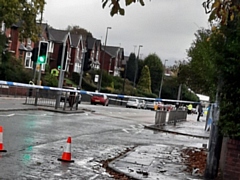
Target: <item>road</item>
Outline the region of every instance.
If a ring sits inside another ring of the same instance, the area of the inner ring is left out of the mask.
[[[155,111],[132,109],[114,106],[105,107],[98,105],[81,104],[79,108],[84,108],[93,110],[96,112],[85,111],[84,113],[70,114],[64,114],[45,111],[36,111],[32,110],[24,111],[14,111],[0,112],[0,124],[4,129],[3,139],[5,148],[7,153],[0,153],[0,175],[1,179],[89,179],[87,180],[98,179],[104,180],[112,179],[104,170],[101,166],[100,161],[112,158],[117,156],[128,148],[138,145],[164,144],[192,146],[201,146],[206,140],[171,134],[158,132],[147,129],[144,129],[144,125],[149,125],[154,124]],[[72,158],[76,162],[70,164],[57,161],[61,156],[68,136],[72,137]]]

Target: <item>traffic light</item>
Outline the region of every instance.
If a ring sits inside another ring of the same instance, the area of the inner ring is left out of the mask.
[[[36,47],[32,49],[32,54],[31,59],[35,64],[37,62],[38,56],[38,47]]]
[[[90,53],[88,50],[85,54],[85,57],[83,69],[85,71],[89,71],[91,68],[92,61],[90,59]]]
[[[44,41],[40,41],[39,44],[39,49],[38,53],[37,64],[46,64],[48,51],[48,42]]]
[[[58,53],[57,64],[58,71],[59,70],[63,69],[61,70],[65,71],[66,70],[66,66],[67,54],[67,47],[65,47],[64,57],[63,60],[63,65],[62,63],[63,67],[61,67],[62,55],[63,49],[63,45],[60,45]]]

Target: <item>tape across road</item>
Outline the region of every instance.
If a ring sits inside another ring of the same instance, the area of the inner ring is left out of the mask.
[[[131,96],[119,94],[112,94],[108,93],[94,92],[90,91],[78,90],[67,89],[55,87],[44,86],[28,84],[15,82],[5,81],[0,80],[0,85],[15,86],[19,87],[23,87],[35,89],[52,90],[56,91],[73,92],[82,94],[86,94],[90,95],[95,94],[104,94],[108,96],[109,97],[113,97],[121,99],[128,98],[134,98],[152,101],[173,102],[171,103],[197,103],[199,102],[190,101],[176,100],[170,99],[152,98],[143,97]]]

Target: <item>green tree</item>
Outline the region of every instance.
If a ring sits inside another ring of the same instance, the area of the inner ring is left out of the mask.
[[[211,34],[211,30],[199,29],[195,35],[196,38],[193,42],[191,46],[187,51],[189,60],[188,61],[184,61],[179,63],[179,68],[180,70],[178,74],[179,79],[179,83],[185,84],[189,87],[195,92],[200,94],[204,94],[210,96],[212,100],[215,98],[217,83],[217,70],[215,65],[215,61],[217,57],[216,54],[215,50],[212,48],[211,43],[209,40]]]
[[[151,89],[153,93],[158,94],[161,81],[161,80],[163,73],[163,65],[159,57],[155,54],[149,54],[144,60],[144,65],[147,65],[149,68],[151,79]]]
[[[136,57],[134,53],[131,53],[127,62],[127,67],[126,78],[133,82],[134,80],[135,73],[136,69]]]
[[[40,31],[40,27],[36,24],[40,22],[42,17],[41,14],[43,13],[45,2],[45,0],[34,0],[30,1],[26,0],[0,0],[1,7],[0,8],[0,22],[4,22],[6,27],[9,28],[14,24],[18,24],[20,25],[19,29],[20,35],[20,39],[31,38],[35,42],[38,38],[39,33]]]
[[[149,69],[147,65],[145,65],[142,69],[141,74],[137,87],[138,89],[146,93],[151,93],[151,81]]]
[[[142,59],[138,59],[138,64],[137,71],[138,69],[136,80],[136,85],[137,83],[138,82],[141,75],[142,70],[144,66],[144,61]]]

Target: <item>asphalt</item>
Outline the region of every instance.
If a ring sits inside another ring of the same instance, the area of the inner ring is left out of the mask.
[[[118,172],[125,174],[133,179],[156,180],[163,180],[192,179],[204,179],[198,174],[193,169],[193,173],[186,173],[187,167],[184,162],[185,158],[182,153],[185,149],[190,147],[180,146],[174,146],[170,144],[168,145],[157,145],[145,146],[143,145],[135,147],[133,150],[109,163],[109,167]],[[186,121],[177,123],[176,126],[172,125],[166,125],[161,127],[153,125],[145,126],[145,128],[151,129],[157,132],[173,133],[177,135],[184,136],[188,136],[192,138],[199,138],[208,139],[210,133],[204,130],[206,118],[205,116],[200,118],[200,122],[196,122],[196,115],[188,115]],[[63,113],[82,113],[85,111],[89,111],[91,110],[78,108],[77,111],[74,107],[72,110],[68,107],[64,112],[62,108],[56,109],[53,107],[41,106],[27,105],[23,103],[26,101],[15,101],[16,98],[0,97],[0,111],[8,111],[31,110],[43,110],[56,112]],[[199,151],[199,149],[207,147],[207,144],[192,144],[191,151]]]

